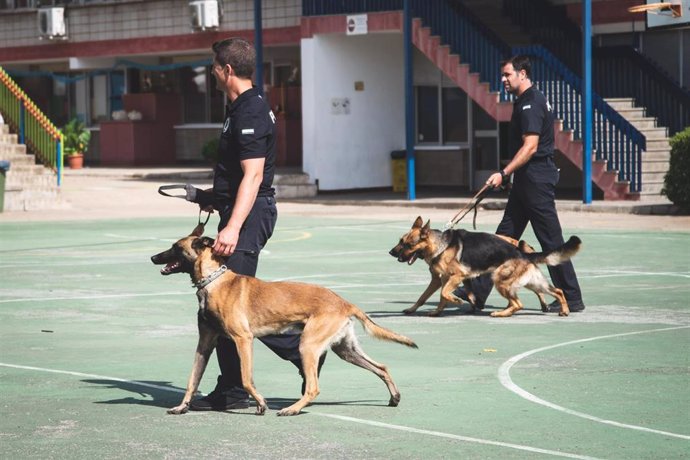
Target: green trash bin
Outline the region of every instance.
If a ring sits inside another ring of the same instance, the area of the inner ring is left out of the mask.
[[[3,212],[4,208],[4,197],[5,191],[6,173],[10,167],[10,162],[3,159],[0,163],[0,212]]]

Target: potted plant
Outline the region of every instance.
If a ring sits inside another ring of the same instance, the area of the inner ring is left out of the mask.
[[[80,169],[83,165],[83,154],[87,151],[91,135],[91,133],[82,122],[76,118],[72,118],[63,128],[64,144],[63,148],[69,167],[73,169]]]

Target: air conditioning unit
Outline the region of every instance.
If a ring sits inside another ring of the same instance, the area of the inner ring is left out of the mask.
[[[39,38],[56,39],[62,39],[66,38],[66,29],[64,11],[64,7],[51,7],[49,8],[43,8],[38,10],[38,26]]]
[[[219,24],[219,6],[217,0],[194,0],[189,3],[191,18],[191,24],[193,29],[198,29],[202,30],[218,28]]]

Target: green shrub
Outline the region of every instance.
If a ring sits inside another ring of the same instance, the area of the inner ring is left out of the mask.
[[[665,177],[664,187],[662,190],[662,194],[666,195],[674,204],[687,211],[690,211],[690,127],[686,127],[683,131],[679,132],[671,138],[671,152],[669,169]]]
[[[216,163],[218,159],[218,154],[219,140],[216,136],[205,143],[202,148],[202,156],[204,159],[213,163]]]

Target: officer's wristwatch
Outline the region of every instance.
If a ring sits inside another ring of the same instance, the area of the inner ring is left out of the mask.
[[[503,169],[502,168],[499,172],[501,176],[502,180],[503,181],[504,181],[507,175]]]

